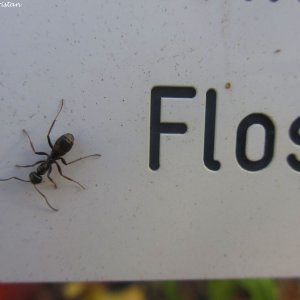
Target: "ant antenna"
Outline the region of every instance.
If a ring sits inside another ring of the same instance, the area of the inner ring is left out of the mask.
[[[37,185],[33,185],[34,187],[37,191],[45,200],[48,206],[54,211],[58,211],[58,209],[57,209],[52,206],[51,205],[48,201],[46,197],[36,186]],[[13,179],[14,179],[24,182],[30,182],[31,184],[31,181],[22,179],[17,177],[9,177],[11,178],[1,179],[0,180],[1,181],[7,181]]]
[[[58,211],[58,209],[57,209],[52,206],[51,205],[48,201],[45,195],[37,188],[35,184],[33,184],[34,187],[37,191],[45,200],[48,206],[54,211]]]

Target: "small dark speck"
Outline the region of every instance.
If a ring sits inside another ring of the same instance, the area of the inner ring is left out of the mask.
[[[226,88],[224,89],[231,89],[232,85],[230,81],[229,81],[227,82],[226,83],[224,87]]]
[[[47,119],[47,116],[45,115],[42,117],[45,119]]]
[[[278,48],[280,49],[277,49],[273,52],[276,54],[282,52],[282,49]]]

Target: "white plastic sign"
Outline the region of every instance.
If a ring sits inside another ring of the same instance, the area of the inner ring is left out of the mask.
[[[300,276],[300,42],[299,38],[300,4],[297,0],[184,1],[180,0],[64,1],[23,1],[19,2],[0,2],[0,158],[0,179],[15,177],[32,182],[23,182],[14,178],[0,183],[0,281],[27,281],[189,279],[276,276]],[[52,144],[66,132],[74,135],[74,146],[63,157],[67,163],[89,154],[100,153],[102,158],[90,157],[65,166],[58,154],[51,157],[33,154],[28,138],[22,129],[26,129],[37,152],[52,152],[47,140],[47,133],[61,105],[61,98],[65,102],[50,134]],[[61,164],[62,174],[82,184],[86,189],[61,176],[55,162]],[[57,212],[51,211],[42,195],[35,190],[33,182],[44,195]],[[27,176],[31,173],[44,178],[40,184]],[[31,168],[18,168],[14,165],[30,165],[39,162]],[[58,185],[56,190],[47,175]]]

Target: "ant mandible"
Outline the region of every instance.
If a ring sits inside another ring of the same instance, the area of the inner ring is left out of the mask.
[[[37,191],[45,200],[48,206],[54,211],[58,211],[58,209],[54,208],[48,201],[46,196],[38,189],[36,185],[42,183],[42,176],[47,173],[47,178],[51,181],[55,189],[57,186],[53,179],[50,176],[52,170],[52,166],[54,163],[57,167],[59,174],[66,179],[75,183],[81,187],[81,188],[86,189],[83,185],[73,179],[68,177],[63,174],[60,166],[56,160],[60,160],[64,165],[68,165],[89,157],[100,157],[100,154],[94,154],[81,157],[70,162],[66,162],[66,161],[63,157],[66,153],[70,151],[74,143],[74,137],[71,133],[67,133],[63,135],[57,139],[54,145],[52,143],[50,138],[50,134],[53,127],[62,109],[64,102],[62,98],[60,108],[55,118],[52,123],[48,132],[47,137],[48,143],[51,149],[50,155],[45,152],[37,152],[34,147],[29,135],[25,129],[22,130],[27,136],[29,140],[31,148],[35,154],[47,156],[46,160],[40,160],[30,165],[16,165],[16,167],[33,167],[39,165],[36,171],[29,174],[29,180],[25,180],[17,177],[12,177],[4,179],[0,179],[0,181],[6,181],[11,179],[15,179],[20,181],[32,183],[34,187]]]

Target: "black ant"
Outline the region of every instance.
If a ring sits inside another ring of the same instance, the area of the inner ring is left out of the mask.
[[[68,165],[89,157],[100,157],[100,154],[94,154],[78,158],[70,162],[66,162],[64,158],[62,158],[66,153],[70,151],[74,143],[74,137],[71,133],[67,133],[63,135],[57,139],[54,145],[52,143],[50,138],[50,134],[53,127],[55,123],[57,118],[61,111],[65,100],[62,99],[60,108],[58,112],[49,129],[47,137],[48,143],[51,149],[50,155],[44,152],[37,152],[34,147],[29,135],[25,129],[22,130],[27,136],[29,140],[31,148],[35,154],[40,155],[44,155],[48,158],[44,160],[40,160],[33,164],[29,165],[16,165],[16,167],[32,167],[38,165],[36,172],[32,172],[28,175],[30,180],[26,180],[16,177],[12,177],[5,179],[0,179],[0,181],[6,181],[11,179],[15,179],[20,181],[32,183],[34,187],[38,192],[45,200],[48,206],[54,211],[58,211],[58,209],[54,208],[48,201],[46,197],[35,185],[42,183],[42,176],[47,173],[47,178],[54,184],[54,188],[58,188],[56,184],[50,176],[52,169],[52,164],[55,164],[61,176],[70,181],[74,182],[82,188],[85,189],[83,185],[73,179],[63,175],[61,168],[57,161],[57,160],[61,160],[62,164]]]

